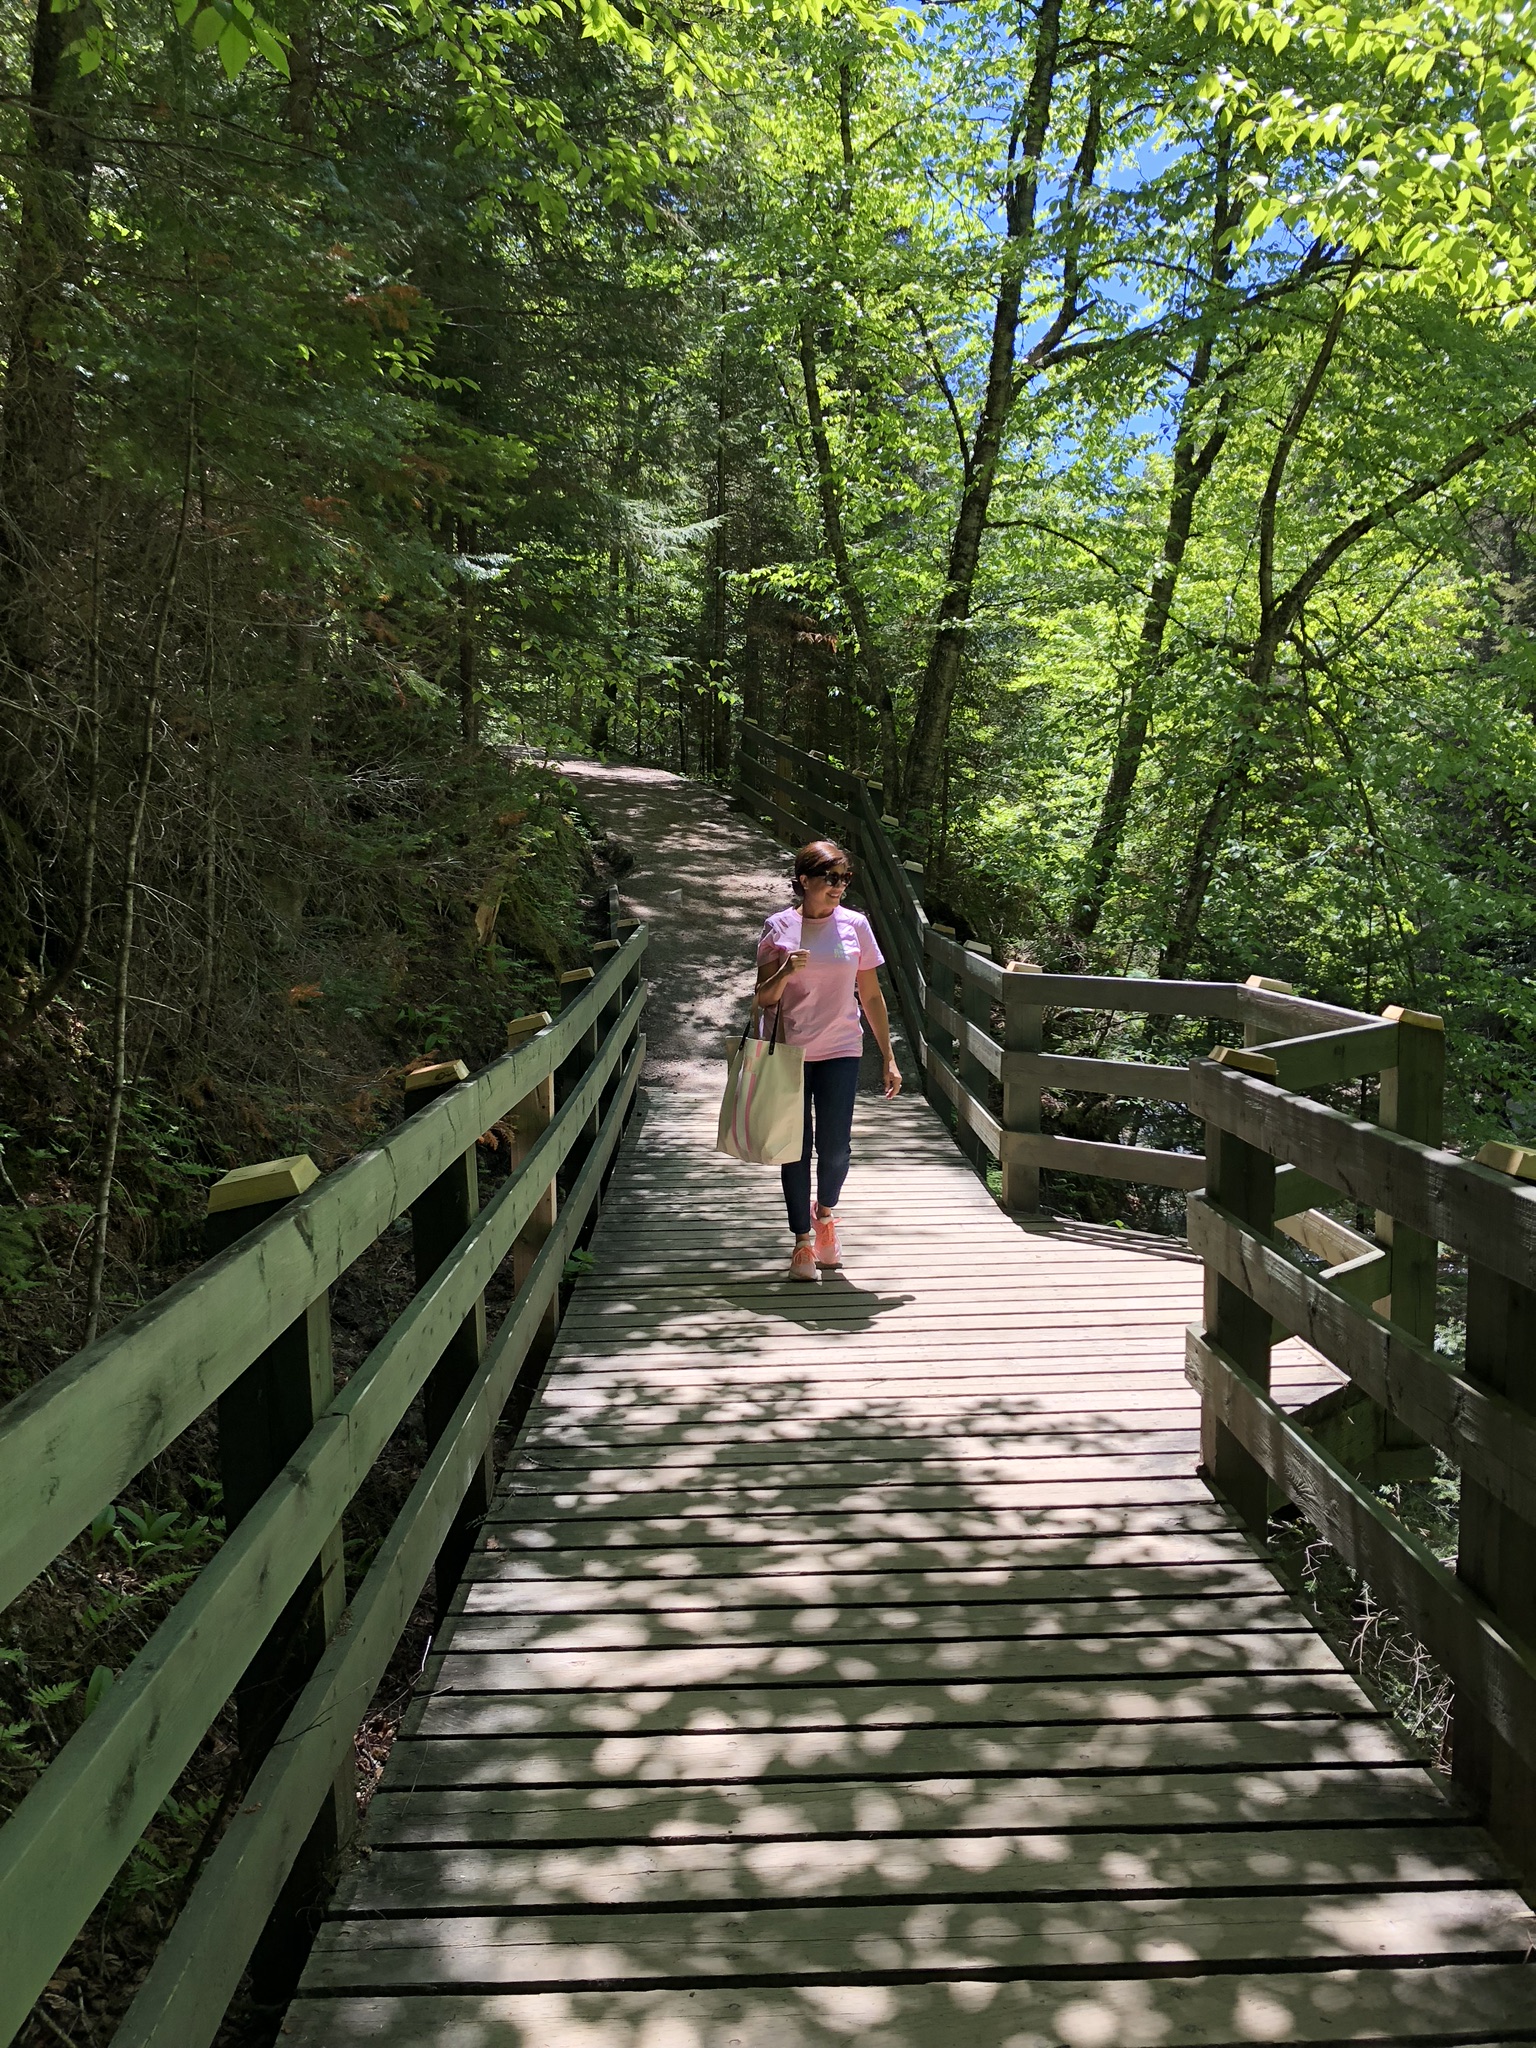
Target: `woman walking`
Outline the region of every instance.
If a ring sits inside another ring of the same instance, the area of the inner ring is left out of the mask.
[[[898,1095],[902,1084],[890,1042],[888,1014],[876,971],[884,960],[866,917],[841,905],[852,876],[851,858],[837,843],[823,839],[804,846],[795,857],[793,884],[794,905],[767,918],[758,946],[757,1006],[779,1006],[783,1040],[803,1049],[805,1081],[804,1142],[800,1160],[780,1168],[789,1222],[795,1241],[788,1274],[792,1280],[815,1281],[819,1268],[834,1269],[843,1263],[835,1209],[851,1160],[851,1127],[863,1041],[861,1011],[883,1055],[885,1097]],[[813,1150],[816,1162],[816,1208],[811,1201]]]

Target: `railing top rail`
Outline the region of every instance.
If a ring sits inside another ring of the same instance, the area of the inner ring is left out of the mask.
[[[8,1605],[148,1463],[171,1443],[477,1139],[570,1055],[644,951],[648,934],[641,926],[550,1025],[407,1120],[387,1142],[356,1155],[260,1226],[0,1410],[0,1607]]]
[[[1527,1283],[1536,1260],[1536,1186],[1523,1185],[1488,1166],[1337,1111],[1262,1078],[1205,1060],[1190,1062],[1189,1108],[1226,1132],[1328,1184],[1362,1206],[1381,1210],[1409,1229],[1468,1254],[1509,1278]]]

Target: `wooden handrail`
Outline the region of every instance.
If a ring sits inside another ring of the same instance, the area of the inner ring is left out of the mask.
[[[0,1411],[0,1608],[13,1599],[153,1459],[190,1425],[271,1341],[329,1287],[459,1157],[566,1058],[614,989],[636,970],[646,942],[638,931],[555,1023],[406,1121],[390,1139],[346,1162],[233,1248],[206,1263]]]
[[[224,1841],[247,1844],[211,1858],[188,1913],[213,1881],[198,1969],[226,1987],[215,2004],[199,1990],[148,2038],[188,2048],[209,2040],[446,1536],[535,1336],[557,1298],[564,1259],[597,1199],[643,1060],[640,929],[552,1024],[412,1117],[393,1139],[319,1182],[270,1221],[136,1318],[124,1344],[109,1337],[0,1415],[0,1442],[21,1485],[4,1494],[5,1558],[15,1589],[48,1563],[117,1488],[204,1409],[280,1331],[504,1112],[583,1047],[585,1067],[518,1167],[466,1229],[127,1669],[0,1829],[0,1924],[6,1928],[7,1969],[0,1978],[0,2040],[15,2030],[210,1727],[422,1387],[569,1157],[585,1146],[583,1162],[502,1326],[477,1362],[390,1537],[261,1771],[282,1795],[243,1814]],[[161,1414],[114,1455],[105,1440],[132,1420],[159,1329]],[[46,1478],[66,1499],[54,1512],[16,1447],[51,1450]],[[76,1464],[48,1432],[91,1416]],[[200,1353],[187,1334],[194,1309],[203,1335]],[[587,1058],[583,1042],[601,1026],[602,1040]],[[266,1297],[242,1314],[242,1291]]]
[[[1189,1204],[1189,1237],[1207,1266],[1207,1321],[1188,1333],[1187,1373],[1201,1394],[1207,1475],[1262,1537],[1274,1489],[1298,1505],[1349,1565],[1388,1601],[1449,1674],[1455,1688],[1451,1769],[1492,1831],[1529,1877],[1536,1871],[1536,1397],[1527,1361],[1536,1338],[1536,1188],[1407,1131],[1410,1118],[1438,1137],[1439,1020],[1408,1012],[1389,1012],[1385,1021],[1398,1035],[1383,1101],[1396,1129],[1349,1117],[1283,1087],[1281,1079],[1338,1073],[1337,1059],[1365,1053],[1364,1029],[1310,1041],[1287,1076],[1283,1047],[1273,1047],[1278,1078],[1208,1061],[1191,1063],[1189,1104],[1207,1119],[1207,1152],[1222,1162],[1210,1188]],[[1454,1572],[1332,1451],[1321,1414],[1287,1415],[1269,1393],[1269,1345],[1275,1320],[1334,1364],[1382,1419],[1384,1450],[1423,1441],[1461,1473],[1459,1553]],[[1458,1369],[1437,1350],[1435,1247],[1442,1242],[1467,1254],[1466,1359]],[[1275,1211],[1335,1187],[1376,1216],[1375,1240],[1310,1212],[1276,1221]],[[1287,1236],[1326,1256],[1356,1253],[1319,1274],[1302,1266]]]

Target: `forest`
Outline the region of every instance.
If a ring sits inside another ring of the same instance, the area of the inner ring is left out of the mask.
[[[744,719],[879,780],[897,835],[958,927],[1053,968],[1184,977],[1272,976],[1368,1012],[1402,1001],[1448,1021],[1455,1139],[1536,1142],[1536,1],[974,0],[960,6],[823,0],[37,0],[0,18],[0,1398],[18,1393],[195,1259],[208,1181],[244,1159],[307,1151],[328,1167],[398,1114],[403,1072],[427,1054],[483,1061],[591,941],[584,903],[614,857],[548,763],[568,753],[621,755],[726,784]],[[47,1704],[0,1730],[9,1797],[51,1742]]]

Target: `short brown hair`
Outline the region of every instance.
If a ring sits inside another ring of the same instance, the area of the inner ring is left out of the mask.
[[[803,894],[802,879],[828,863],[840,861],[852,869],[852,858],[840,844],[829,839],[811,841],[798,850],[795,856],[792,883],[792,892],[797,901]]]

